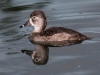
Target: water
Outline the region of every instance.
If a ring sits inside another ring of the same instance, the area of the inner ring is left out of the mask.
[[[0,0],[0,75],[95,75],[100,75],[100,50],[99,51],[100,47],[99,45],[100,43],[100,20],[100,9],[99,11],[100,5],[100,0],[83,0],[85,1],[77,0],[37,0],[20,0]],[[78,31],[86,35],[91,36],[96,38],[93,39],[88,41],[84,41],[83,43],[75,45],[63,47],[50,47],[49,50],[49,60],[47,64],[42,66],[40,66],[33,64],[30,57],[26,55],[21,53],[21,49],[25,49],[34,50],[35,48],[35,46],[29,42],[28,38],[28,35],[32,29],[32,27],[28,27],[21,29],[18,27],[22,24],[26,22],[29,17],[29,14],[36,9],[40,9],[43,10],[46,14],[48,22],[48,26],[46,27],[58,26],[70,28]]]

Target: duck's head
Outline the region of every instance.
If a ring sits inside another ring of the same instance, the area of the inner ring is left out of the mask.
[[[44,12],[40,10],[37,10],[33,11],[30,15],[30,17],[28,21],[24,24],[19,27],[22,28],[26,26],[30,26],[28,25],[34,26],[34,32],[40,32],[44,30],[47,24],[46,18]]]
[[[44,46],[40,45],[42,46],[38,46],[37,45],[36,50],[30,51],[32,50],[21,50],[21,52],[26,54],[30,56],[34,64],[39,65],[43,65],[47,64],[49,56],[49,48],[45,46]]]

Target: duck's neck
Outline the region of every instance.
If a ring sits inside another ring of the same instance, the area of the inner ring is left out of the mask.
[[[40,33],[44,31],[42,27],[35,26],[32,32],[36,33]]]
[[[40,20],[39,21],[35,23],[34,29],[33,32],[38,33],[42,33],[45,29],[46,25],[46,21]]]

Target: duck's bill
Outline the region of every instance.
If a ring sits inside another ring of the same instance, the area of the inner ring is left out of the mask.
[[[29,19],[28,21],[24,24],[19,27],[22,28],[30,25]]]
[[[25,53],[31,57],[31,56],[33,53],[33,51],[29,50],[21,50],[22,53]]]

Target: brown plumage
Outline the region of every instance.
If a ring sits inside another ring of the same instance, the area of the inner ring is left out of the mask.
[[[50,44],[50,42],[68,41],[68,42],[71,41],[69,42],[75,41],[73,42],[78,41],[80,42],[85,40],[92,39],[88,37],[87,36],[80,33],[74,30],[66,28],[60,27],[51,27],[47,29],[45,29],[47,24],[46,18],[44,12],[40,10],[36,10],[30,14],[30,17],[28,21],[22,26],[21,27],[27,26],[27,24],[32,24],[30,25],[34,26],[34,29],[31,33],[29,37],[29,40],[33,43],[42,43],[40,44],[44,43],[42,44],[46,43],[44,44]]]

